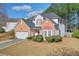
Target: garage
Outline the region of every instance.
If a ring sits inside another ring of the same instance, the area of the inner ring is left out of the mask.
[[[28,32],[16,32],[15,35],[17,39],[26,39],[28,36]]]

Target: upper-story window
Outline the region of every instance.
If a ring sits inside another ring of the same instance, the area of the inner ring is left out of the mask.
[[[43,21],[43,17],[41,15],[37,15],[34,19],[34,21],[33,21],[35,24],[35,26],[41,26],[41,25]]]
[[[37,19],[39,20],[36,20],[36,25],[40,26],[42,24],[42,20],[41,19]]]

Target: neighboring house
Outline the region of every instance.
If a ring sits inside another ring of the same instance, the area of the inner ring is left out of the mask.
[[[10,30],[14,29],[17,23],[18,22],[7,22],[6,27],[6,32],[10,31]]]
[[[44,14],[40,14],[30,19],[25,20],[25,19],[17,21],[19,20],[17,20],[14,22],[10,22],[8,23],[7,21],[6,30],[8,30],[9,31],[13,29],[15,30],[15,37],[19,39],[25,39],[30,36],[37,35],[43,35],[43,37],[51,36],[56,35],[61,35],[63,37],[65,34],[65,25],[61,18],[54,13],[45,14],[44,12]]]
[[[16,25],[19,19],[8,19],[5,26],[3,27],[5,30],[7,32],[15,28]]]

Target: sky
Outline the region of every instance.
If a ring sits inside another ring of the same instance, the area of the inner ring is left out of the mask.
[[[49,3],[7,3],[6,6],[6,10],[5,10],[9,18],[29,18],[33,16],[39,14],[37,13],[41,13],[48,8],[51,4]]]

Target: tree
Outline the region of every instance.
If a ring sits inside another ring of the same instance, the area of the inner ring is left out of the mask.
[[[78,3],[74,4],[76,3],[63,3],[65,4],[61,3],[57,3],[56,5],[56,3],[52,3],[49,8],[45,11],[45,13],[49,13],[53,12],[57,14],[58,15],[63,18],[66,25],[66,28],[68,28],[67,31],[69,28],[72,29],[74,27],[74,28],[79,27],[79,22],[79,17],[78,19],[79,13],[78,14],[79,10],[79,4]],[[78,22],[78,23],[74,25],[77,27],[71,26],[74,24],[74,21],[75,21],[75,23],[77,22]],[[75,17],[72,15],[77,15]],[[74,13],[74,11],[75,11],[75,12]],[[75,20],[78,20],[76,21]]]

